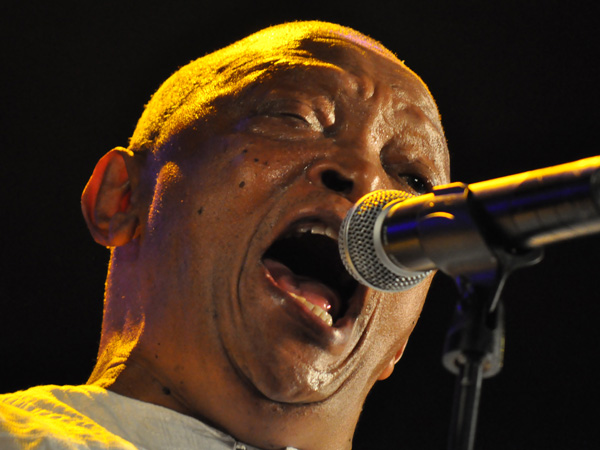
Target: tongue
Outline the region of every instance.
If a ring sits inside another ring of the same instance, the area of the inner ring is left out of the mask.
[[[288,267],[277,261],[270,259],[266,259],[262,262],[268,270],[275,283],[283,290],[300,296],[304,298],[310,303],[317,306],[334,316],[340,302],[336,293],[322,283],[317,280],[297,275],[291,271]]]

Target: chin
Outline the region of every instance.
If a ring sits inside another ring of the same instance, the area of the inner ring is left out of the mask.
[[[331,373],[316,370],[312,367],[296,365],[282,368],[273,364],[269,367],[261,366],[259,370],[248,375],[248,381],[263,397],[273,402],[290,404],[313,403],[324,401],[336,395],[344,381]]]

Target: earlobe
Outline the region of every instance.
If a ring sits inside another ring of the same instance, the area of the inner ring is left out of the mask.
[[[97,164],[82,194],[82,209],[84,217],[94,240],[102,245],[111,247],[124,245],[139,235],[139,220],[131,204],[131,182],[125,158],[132,158],[132,153],[124,148],[115,148],[102,157]]]
[[[406,342],[391,359],[380,374],[378,378],[379,381],[387,379],[392,374],[396,364],[401,358],[403,354],[407,344]]]

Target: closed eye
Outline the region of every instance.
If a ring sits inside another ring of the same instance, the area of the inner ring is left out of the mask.
[[[252,113],[248,119],[240,123],[239,127],[247,131],[275,139],[280,140],[311,140],[322,136],[323,128],[316,114],[310,107],[299,102],[287,101],[275,101],[262,105],[259,109]]]
[[[323,128],[316,113],[311,106],[300,101],[287,99],[282,99],[267,103],[259,112],[259,113],[269,117],[279,118],[285,121],[290,121],[292,126],[307,125],[310,129],[319,131]]]
[[[305,117],[302,115],[297,113],[291,112],[280,112],[282,113],[278,113],[278,115],[286,117],[290,117],[298,119],[303,121],[307,121]]]
[[[293,119],[304,122],[307,124],[310,124],[309,120],[301,114],[292,112],[278,112],[280,113],[273,114],[269,114],[269,115],[277,117],[288,118]]]

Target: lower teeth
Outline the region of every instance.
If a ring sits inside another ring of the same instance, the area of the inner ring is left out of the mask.
[[[289,292],[290,295],[301,302],[303,304],[315,315],[328,325],[331,326],[333,325],[333,320],[331,315],[320,307],[309,302],[303,297],[293,293]]]

